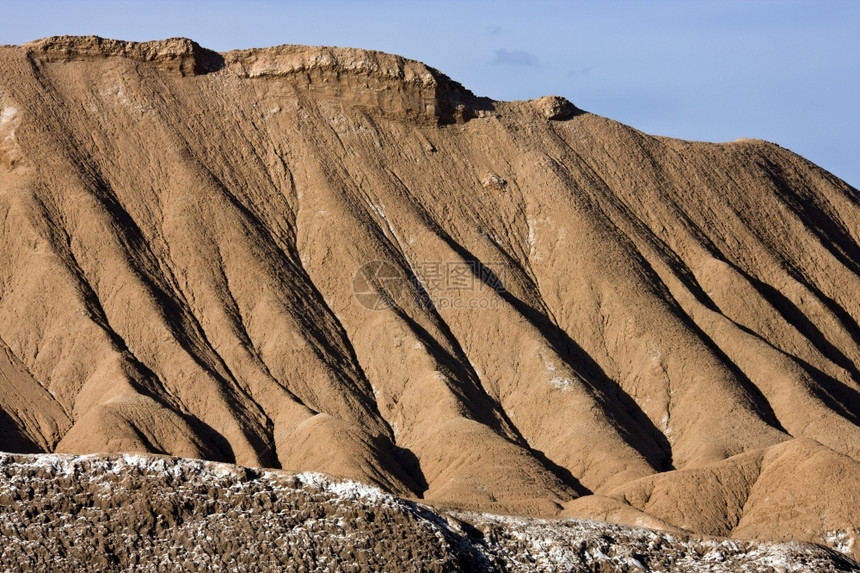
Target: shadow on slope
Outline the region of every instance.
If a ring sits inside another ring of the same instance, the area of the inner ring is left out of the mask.
[[[0,451],[15,453],[41,453],[42,449],[29,437],[24,433],[17,422],[5,411],[0,408]]]

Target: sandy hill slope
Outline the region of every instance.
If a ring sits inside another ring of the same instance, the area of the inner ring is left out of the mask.
[[[348,49],[289,46],[215,54],[183,38],[143,44],[62,36],[0,51],[0,450],[20,452],[145,452],[340,475],[443,507],[521,515],[587,517],[715,536],[825,542],[859,555],[860,520],[860,197],[857,190],[786,149],[754,139],[715,145],[654,137],[578,109],[560,97],[501,103],[478,97],[432,68],[388,54]]]

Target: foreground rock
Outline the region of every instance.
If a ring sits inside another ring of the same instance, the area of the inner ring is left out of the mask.
[[[247,571],[270,570],[299,571],[670,571],[860,571],[858,564],[832,551],[809,545],[720,540],[705,541],[642,529],[578,520],[549,521],[468,513],[446,514],[353,482],[336,481],[315,473],[292,474],[175,458],[129,455],[117,457],[0,454],[0,570],[131,570]]]

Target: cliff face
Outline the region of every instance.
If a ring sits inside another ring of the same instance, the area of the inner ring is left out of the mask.
[[[759,140],[710,145],[655,137],[581,111],[561,98],[499,103],[476,97],[432,68],[391,55],[356,50],[289,46],[215,54],[186,39],[139,44],[90,38],[55,38],[0,50],[0,404],[1,450],[61,452],[151,452],[342,475],[437,504],[518,514],[586,516],[715,535],[827,541],[856,537],[860,486],[860,247],[858,191],[789,151]]]
[[[106,39],[94,36],[82,37],[49,37],[26,45],[27,56],[36,64],[81,62],[102,60],[138,62],[184,76],[202,75],[227,69],[237,77],[278,79],[288,82],[290,86],[310,92],[314,98],[367,106],[388,116],[420,122],[455,122],[474,117],[478,107],[485,111],[492,102],[476,97],[456,82],[424,64],[386,53],[356,49],[286,45],[272,48],[235,51],[222,55],[203,48],[189,39],[179,38],[142,43]]]

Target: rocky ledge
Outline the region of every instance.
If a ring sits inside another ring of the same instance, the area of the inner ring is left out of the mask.
[[[147,63],[182,76],[197,76],[225,70],[241,78],[255,80],[282,79],[296,88],[313,91],[315,97],[332,98],[372,107],[390,116],[399,116],[414,120],[429,120],[436,123],[459,123],[494,113],[496,103],[488,98],[478,97],[458,83],[435,69],[417,61],[377,51],[350,48],[285,45],[260,49],[235,50],[221,54],[205,48],[187,37],[145,42],[135,42],[107,39],[95,36],[57,36],[37,40],[24,46],[29,58],[38,63],[63,63],[118,58]],[[562,97],[550,96],[533,101],[538,110],[548,120],[566,120],[581,112],[574,105]]]
[[[125,58],[136,61],[151,63],[162,69],[178,72],[184,76],[206,74],[223,68],[223,57],[187,38],[172,38],[163,40],[146,42],[135,42],[107,39],[96,36],[57,36],[37,40],[24,46],[32,59],[41,62],[66,62],[104,58]]]

